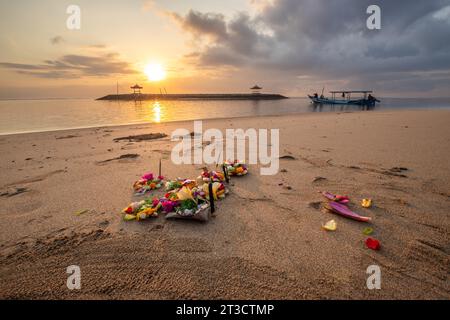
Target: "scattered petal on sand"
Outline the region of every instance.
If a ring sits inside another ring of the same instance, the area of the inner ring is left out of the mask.
[[[367,238],[365,242],[366,246],[371,249],[374,250],[379,250],[380,248],[380,242],[377,240],[373,238]]]
[[[362,199],[361,203],[362,207],[366,208],[370,208],[372,205],[372,200],[370,199]]]
[[[125,214],[123,218],[125,221],[129,221],[134,220],[137,218],[135,215],[129,214]]]
[[[322,225],[322,228],[328,231],[335,231],[337,228],[337,222],[336,224],[335,220],[331,220],[329,221],[324,225]]]
[[[77,211],[76,210],[75,215],[81,215],[88,212],[90,210],[86,209],[81,210]]]

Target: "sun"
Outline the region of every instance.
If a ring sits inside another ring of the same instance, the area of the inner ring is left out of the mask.
[[[160,81],[165,79],[166,77],[166,72],[162,65],[158,63],[153,63],[146,65],[144,69],[144,72],[147,77],[149,81]]]

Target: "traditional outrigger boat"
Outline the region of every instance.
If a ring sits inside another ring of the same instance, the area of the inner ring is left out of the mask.
[[[312,95],[308,95],[312,102],[316,104],[328,104],[351,105],[375,105],[375,102],[381,102],[372,95],[373,91],[363,90],[360,91],[330,91],[333,97],[329,98],[325,97],[322,94],[320,97],[316,94]],[[352,98],[352,94],[362,94],[362,97],[356,98]],[[337,98],[337,94],[339,94],[341,98]]]

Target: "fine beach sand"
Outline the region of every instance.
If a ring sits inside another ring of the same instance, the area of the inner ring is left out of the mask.
[[[313,114],[203,121],[203,128],[280,128],[280,156],[291,156],[280,160],[280,172],[274,176],[260,176],[258,165],[251,165],[249,176],[231,180],[229,196],[218,204],[217,216],[207,223],[166,220],[163,216],[142,222],[123,222],[119,212],[133,200],[132,184],[143,172],[158,172],[158,159],[163,158],[163,174],[170,178],[199,176],[201,165],[174,165],[169,158],[172,147],[169,134],[176,128],[193,129],[193,122],[137,125],[0,136],[1,161],[0,204],[0,299],[308,299],[449,299],[450,206],[450,110],[416,110]],[[351,209],[373,218],[372,224],[353,221],[325,212],[321,207],[324,202],[318,189],[351,196]],[[366,286],[366,267],[376,264],[381,268],[381,290],[368,290]],[[81,269],[81,290],[68,291],[66,267],[77,264]],[[166,133],[169,137],[154,140],[135,142],[112,140],[119,137],[158,132]],[[368,226],[375,228],[372,237],[379,239],[382,246],[380,252],[365,248],[363,230]],[[320,226],[331,219],[337,222],[337,232],[325,232]],[[371,197],[375,205],[369,209],[360,208],[360,200]],[[139,154],[137,158],[110,160],[125,154]],[[391,168],[402,167],[409,169],[399,172]],[[90,210],[80,215],[74,213],[84,209]]]

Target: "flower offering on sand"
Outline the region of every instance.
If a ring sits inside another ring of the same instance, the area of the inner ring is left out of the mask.
[[[146,173],[137,181],[133,184],[133,188],[136,194],[143,194],[149,191],[161,188],[163,184],[164,177],[162,176],[154,177],[153,173]]]
[[[178,179],[167,181],[165,184],[166,191],[169,191],[178,189],[182,187],[185,179],[178,178]]]
[[[220,182],[216,182],[212,183],[212,189],[214,200],[218,200],[226,198],[225,197],[228,192],[224,184]],[[207,184],[203,184],[202,189],[206,196],[209,197],[209,185]]]
[[[138,202],[133,202],[127,207],[122,210],[122,213],[124,213],[124,220],[128,221],[135,220],[139,221],[140,220],[144,220],[150,217],[154,217],[158,216],[158,211],[161,207],[161,202],[156,199],[150,200],[152,199],[143,200]]]
[[[206,168],[203,168],[203,170],[201,174],[197,179],[197,180],[201,180],[200,179],[204,182],[221,182],[225,181],[225,177],[223,173],[215,171],[210,171]]]
[[[235,160],[233,161],[225,161],[224,164],[229,176],[242,176],[247,174],[248,173],[248,169],[244,162],[243,161]]]
[[[124,214],[124,220],[129,221],[135,220],[138,221],[147,219],[148,217],[157,216],[158,211],[165,213],[167,218],[178,218],[208,221],[211,215],[209,208],[210,208],[209,183],[210,179],[219,180],[211,183],[212,194],[214,201],[220,200],[224,198],[228,191],[223,183],[221,182],[224,178],[223,174],[213,171],[204,171],[199,182],[191,179],[179,179],[167,181],[165,185],[167,192],[161,199],[155,198],[132,203],[122,211]],[[155,181],[152,174],[147,174],[142,177],[144,187],[150,181]],[[208,176],[208,182],[202,180]],[[163,179],[158,179],[161,183]]]

